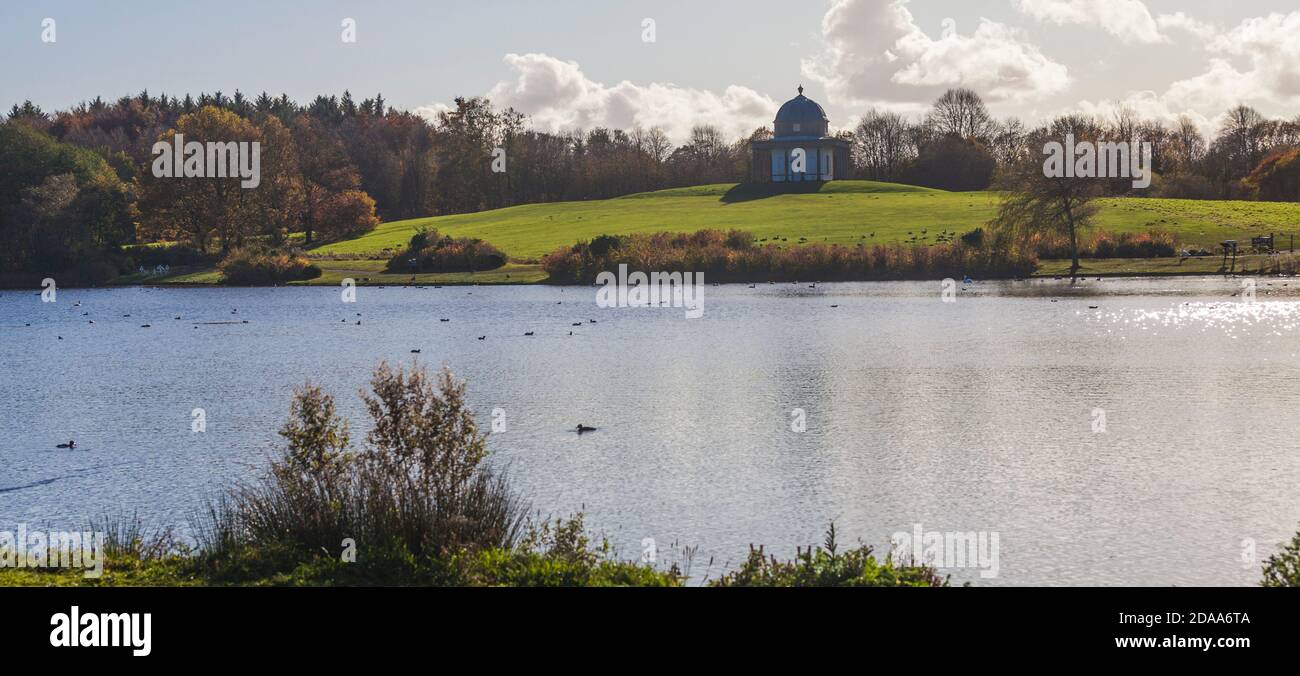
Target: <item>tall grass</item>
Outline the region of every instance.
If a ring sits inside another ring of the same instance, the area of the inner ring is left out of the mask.
[[[1162,228],[1154,228],[1144,233],[1116,233],[1100,229],[1090,230],[1079,235],[1079,257],[1092,259],[1121,258],[1147,258],[1172,257],[1177,253],[1178,243],[1172,232]],[[1068,237],[1062,234],[1038,232],[1029,237],[1028,244],[1040,259],[1067,259],[1071,257]]]

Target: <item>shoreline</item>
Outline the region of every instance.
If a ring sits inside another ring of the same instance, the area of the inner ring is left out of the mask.
[[[308,280],[275,285],[230,285],[213,282],[132,282],[82,286],[73,284],[58,287],[60,290],[115,289],[145,288],[150,289],[262,289],[285,288],[338,288],[339,283]],[[1110,280],[1195,279],[1243,279],[1250,278],[1293,279],[1300,278],[1300,274],[1232,272],[1110,272],[1086,271],[1074,276],[1080,281],[1100,279]],[[367,288],[430,288],[453,287],[459,288],[480,286],[497,287],[530,287],[585,288],[597,286],[593,284],[551,284],[544,280],[528,282],[504,281],[417,281],[358,281],[355,286]],[[708,286],[728,287],[757,285],[761,286],[812,283],[823,285],[841,284],[938,283],[943,280],[934,278],[900,278],[865,280],[799,280],[774,282],[770,285],[768,281],[708,282]],[[973,283],[1006,283],[1043,281],[1048,282],[1058,281],[1069,283],[1071,279],[1068,274],[1038,273],[1028,277],[1016,278],[976,278]],[[0,286],[0,293],[28,291],[39,294],[39,288]]]
[[[155,278],[136,274],[124,276],[117,281],[96,285],[62,285],[58,288],[240,288],[339,287],[345,279],[353,279],[356,285],[367,288],[393,286],[442,286],[455,287],[478,286],[576,286],[572,284],[549,284],[549,277],[540,264],[513,262],[495,270],[476,272],[398,274],[385,272],[377,264],[366,259],[340,260],[321,259],[312,261],[323,268],[318,278],[273,285],[227,285],[220,283],[216,268],[182,269],[168,276]],[[1238,257],[1235,271],[1223,271],[1220,257],[1117,259],[1083,259],[1076,277],[1105,279],[1183,277],[1192,278],[1291,277],[1296,275],[1262,270],[1274,261],[1267,255],[1249,255]],[[1069,260],[1049,259],[1040,262],[1038,270],[1028,277],[980,278],[975,281],[1069,280]],[[909,282],[941,281],[934,278],[902,278],[892,279],[830,280],[813,279],[799,280],[820,283],[855,282]],[[752,284],[768,284],[768,279],[716,282],[721,285]],[[0,291],[40,290],[38,284],[30,286],[0,286]],[[706,284],[713,285],[705,276]],[[776,284],[792,283],[788,280]]]

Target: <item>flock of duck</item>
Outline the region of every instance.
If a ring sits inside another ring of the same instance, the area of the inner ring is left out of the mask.
[[[573,430],[580,434],[596,431],[598,428],[579,423]],[[76,450],[76,445],[75,440],[70,440],[66,443],[56,445],[57,449]],[[241,320],[237,322],[233,321],[219,322],[200,322],[203,324],[228,324],[237,323],[248,324],[249,320]],[[362,324],[361,317],[361,313],[356,313],[355,325],[359,326]],[[528,331],[523,334],[526,338],[535,336],[535,331]],[[585,324],[580,321],[571,323],[571,327],[579,327]],[[439,318],[440,323],[447,323],[452,320],[449,318]],[[409,351],[413,354],[419,354],[423,351],[417,348]],[[238,308],[232,308],[230,315],[238,315]],[[487,335],[477,336],[477,340],[484,341],[487,339]],[[146,323],[141,325],[141,328],[152,328],[152,324]],[[596,324],[597,320],[588,318],[587,323],[592,324]],[[77,301],[72,307],[77,308],[81,308],[81,302]],[[807,286],[809,288],[818,288],[815,282]],[[176,315],[173,320],[182,320],[182,316]],[[122,318],[130,318],[132,314],[124,314]],[[756,288],[756,285],[750,283],[749,288]],[[88,316],[89,312],[83,312],[81,316]],[[347,323],[349,319],[342,319],[340,322]],[[197,329],[200,323],[196,323],[193,327]],[[832,308],[838,308],[840,305],[831,305]],[[87,320],[91,324],[95,324],[94,320]],[[570,330],[568,335],[572,336],[574,331]],[[63,340],[61,335],[56,339]],[[24,325],[30,327],[30,322]],[[562,304],[562,301],[558,301],[557,304]],[[441,288],[439,285],[433,288]]]

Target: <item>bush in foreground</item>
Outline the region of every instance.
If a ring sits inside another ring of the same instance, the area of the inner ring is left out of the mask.
[[[487,446],[465,401],[465,385],[444,371],[435,379],[417,366],[408,371],[381,364],[372,378],[370,392],[361,394],[373,426],[360,446],[353,445],[348,422],[337,415],[333,397],[310,383],[296,391],[288,420],[279,433],[285,445],[261,481],[241,487],[210,508],[198,558],[205,577],[219,583],[239,584],[269,580],[277,584],[568,585],[676,585],[680,574],[613,560],[607,547],[590,548],[581,515],[535,526],[524,518],[525,504],[515,495],[505,475],[486,466]]]
[[[1263,578],[1260,584],[1265,587],[1300,587],[1300,532],[1297,532],[1288,543],[1283,546],[1277,553],[1269,557],[1263,566]]]

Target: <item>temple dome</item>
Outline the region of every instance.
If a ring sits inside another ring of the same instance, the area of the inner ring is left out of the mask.
[[[797,137],[821,138],[828,134],[829,121],[822,106],[803,95],[803,87],[799,86],[799,95],[780,106],[774,121],[774,138]]]

